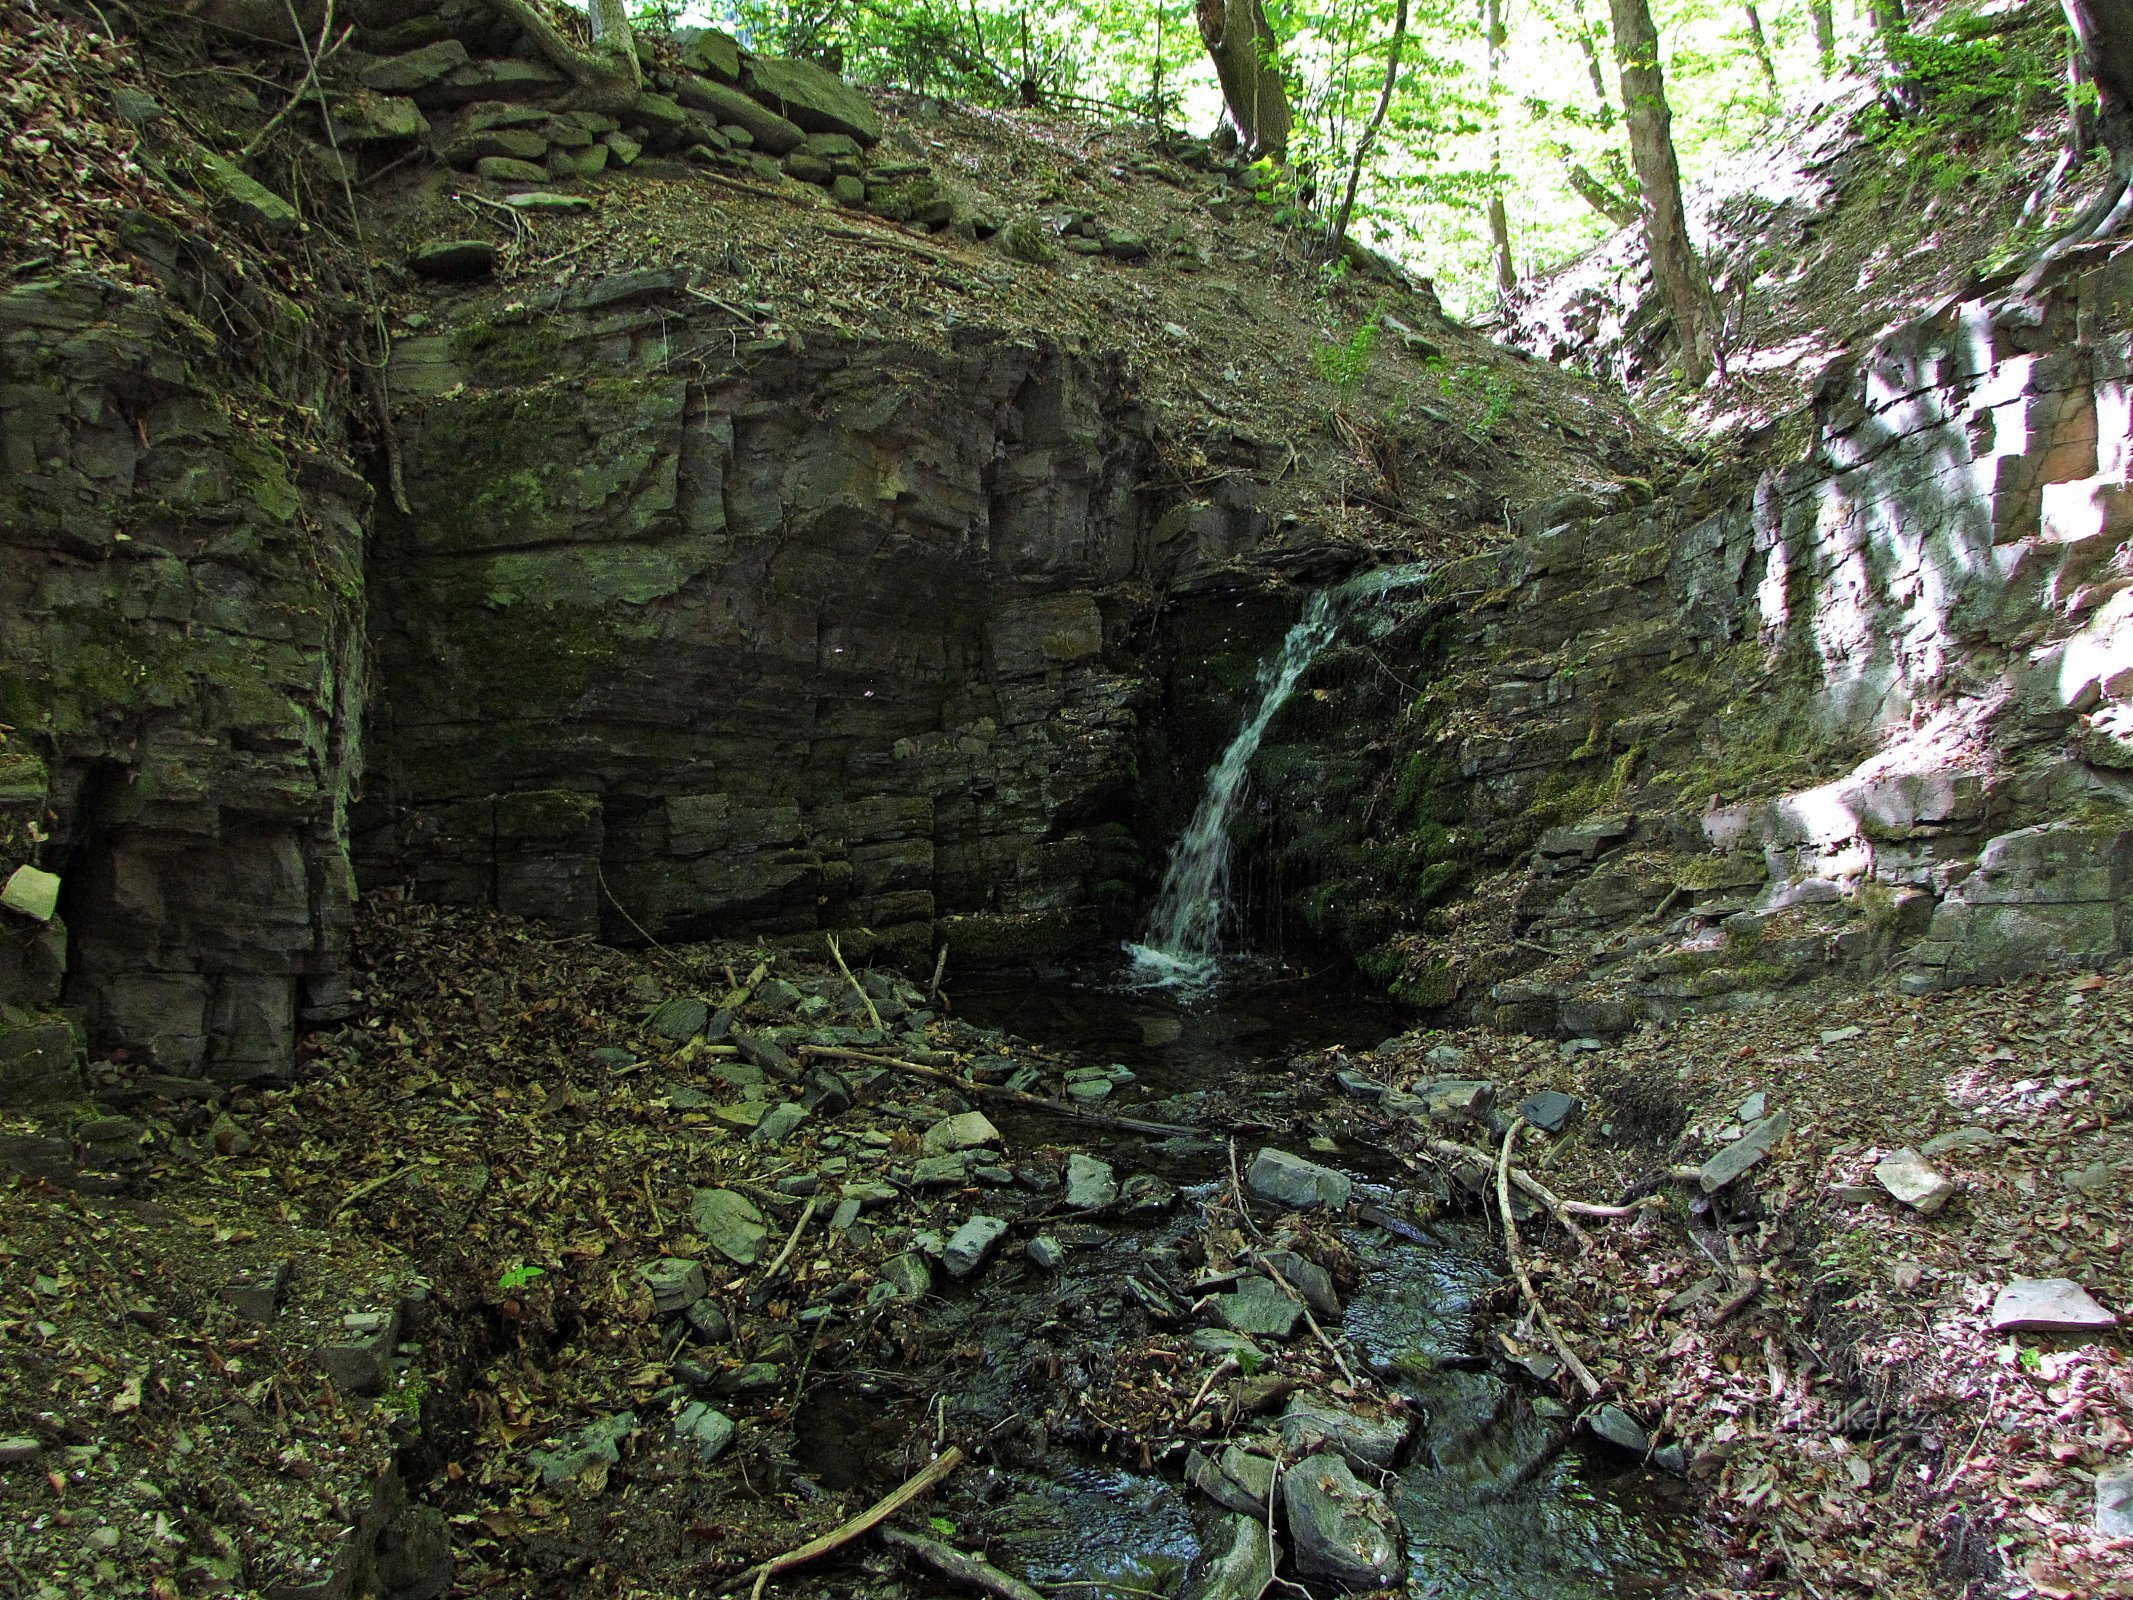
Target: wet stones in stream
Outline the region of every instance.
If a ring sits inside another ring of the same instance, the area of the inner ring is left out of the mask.
[[[1370,1590],[1397,1582],[1405,1567],[1400,1524],[1385,1494],[1356,1478],[1341,1455],[1323,1452],[1293,1465],[1281,1479],[1282,1498],[1299,1571],[1308,1577],[1321,1577],[1351,1589]]]
[[[1245,1510],[1234,1510],[1219,1521],[1203,1541],[1200,1554],[1188,1571],[1180,1600],[1257,1600],[1271,1587],[1283,1556],[1283,1547],[1260,1516]]]

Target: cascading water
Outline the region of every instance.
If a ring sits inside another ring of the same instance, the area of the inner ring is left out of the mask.
[[[1126,945],[1137,986],[1198,991],[1210,987],[1220,974],[1221,931],[1229,910],[1230,820],[1245,792],[1251,762],[1272,719],[1292,695],[1303,674],[1338,635],[1359,604],[1423,580],[1428,570],[1420,565],[1377,569],[1313,594],[1301,617],[1257,672],[1255,704],[1211,771],[1192,820],[1173,848],[1142,942]]]

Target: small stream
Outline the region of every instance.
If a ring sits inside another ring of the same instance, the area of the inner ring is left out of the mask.
[[[1345,1233],[1366,1271],[1333,1332],[1424,1418],[1410,1456],[1387,1487],[1406,1533],[1410,1596],[1466,1600],[1580,1600],[1675,1592],[1690,1514],[1685,1486],[1573,1434],[1571,1410],[1495,1356],[1489,1320],[1476,1309],[1502,1279],[1501,1249],[1484,1217],[1439,1220],[1436,1245],[1408,1242],[1369,1226]],[[1129,979],[1058,975],[963,989],[958,1013],[1087,1061],[1125,1066],[1135,1077],[1129,1109],[1206,1123],[1192,1111],[1205,1103],[1262,1103],[1269,1123],[1309,1117],[1279,1073],[1291,1056],[1336,1045],[1363,1052],[1406,1025],[1399,1010],[1334,990],[1299,985],[1203,992],[1192,999],[1130,987]],[[1177,1593],[1208,1504],[1176,1482],[1176,1464],[1146,1472],[1055,1443],[1040,1460],[998,1474],[987,1522],[993,1548],[1037,1584],[1097,1584],[1069,1592],[1097,1598]],[[1123,1279],[1189,1257],[1202,1209],[1228,1182],[1227,1147],[1120,1135],[1097,1151],[1125,1174],[1152,1170],[1185,1187],[1179,1207],[1152,1226],[1108,1226],[1101,1241],[1071,1252],[1061,1272],[989,1284],[965,1296],[950,1322],[986,1346],[998,1406],[1032,1403],[1019,1382],[1033,1341],[1060,1349],[1120,1338]],[[1318,1151],[1315,1157],[1353,1172],[1362,1194],[1396,1208],[1400,1193],[1381,1159]],[[1061,1142],[1061,1124],[1041,1119],[1008,1137]]]

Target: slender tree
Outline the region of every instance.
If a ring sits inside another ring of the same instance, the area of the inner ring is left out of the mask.
[[[1688,238],[1677,157],[1671,135],[1671,119],[1659,57],[1659,40],[1647,0],[1611,0],[1612,29],[1632,156],[1640,186],[1642,221],[1655,285],[1673,317],[1685,380],[1699,388],[1713,372],[1717,357],[1717,314],[1707,275]]]
[[[1292,133],[1292,114],[1279,60],[1279,42],[1265,14],[1263,0],[1196,0],[1196,15],[1201,36],[1213,62],[1229,113],[1248,154],[1282,158]]]
[[[1637,222],[1639,212],[1619,146],[1609,152],[1610,181],[1593,173],[1585,164],[1577,160],[1568,146],[1559,144],[1553,150],[1564,165],[1567,180],[1574,193],[1600,215],[1618,228]],[[1617,114],[1607,85],[1599,47],[1599,33],[1585,12],[1583,0],[1569,0],[1569,20],[1558,11],[1550,14],[1557,31],[1577,46],[1591,87],[1594,109],[1591,115],[1596,126],[1611,130]]]
[[[1836,64],[1835,30],[1832,0],[1808,0],[1808,7],[1819,60],[1821,75],[1826,79],[1834,76]]]
[[[1501,63],[1507,37],[1503,0],[1483,0],[1483,20],[1487,46],[1486,95],[1491,107],[1492,130],[1490,160],[1490,187],[1486,206],[1498,295],[1510,294],[1517,281],[1512,259],[1507,210],[1503,193],[1501,111],[1495,103],[1501,80]]]
[[[1398,0],[1393,31],[1388,49],[1386,71],[1380,95],[1371,117],[1354,151],[1341,203],[1330,234],[1332,255],[1338,257],[1344,245],[1362,175],[1394,95],[1408,24],[1410,0]]]
[[[1770,97],[1774,103],[1782,105],[1782,94],[1776,72],[1772,53],[1757,5],[1751,0],[1744,0],[1743,9],[1752,52],[1756,59]]]
[[[2046,259],[2069,245],[2105,237],[2123,224],[2133,207],[2133,0],[2062,0],[2062,7],[2081,54],[2085,76],[2094,86],[2096,96],[2094,134],[2111,158],[2110,179],[2102,195],[2070,228]]]

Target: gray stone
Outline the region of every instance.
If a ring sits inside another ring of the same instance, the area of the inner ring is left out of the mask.
[[[1485,1121],[1496,1106],[1497,1093],[1494,1084],[1482,1080],[1462,1079],[1441,1079],[1417,1084],[1411,1092],[1423,1102],[1424,1113],[1431,1121],[1449,1126]]]
[[[2095,1300],[2078,1283],[2066,1278],[2016,1278],[1998,1292],[1991,1310],[1991,1325],[1993,1332],[2032,1331],[2078,1334],[2105,1332],[2115,1327],[2118,1319]]]
[[[970,1177],[971,1156],[965,1152],[922,1159],[913,1166],[912,1183],[919,1187],[933,1187],[964,1184]]]
[[[2133,1538],[2133,1463],[2121,1462],[2098,1471],[2095,1483],[2095,1529],[2101,1536],[2113,1538]]]
[[[769,1144],[781,1142],[788,1138],[808,1119],[810,1114],[805,1106],[797,1102],[784,1102],[767,1112],[750,1137],[752,1142]]]
[[[1030,1240],[1025,1250],[1026,1257],[1041,1270],[1048,1272],[1056,1270],[1063,1260],[1064,1251],[1058,1240],[1052,1236],[1040,1234]]]
[[[1642,1455],[1650,1450],[1650,1439],[1643,1427],[1620,1406],[1607,1404],[1596,1409],[1587,1418],[1587,1425],[1596,1436],[1624,1450]]]
[[[1214,1310],[1226,1327],[1240,1334],[1285,1340],[1292,1336],[1302,1314],[1301,1305],[1267,1278],[1253,1275],[1239,1281],[1234,1291],[1214,1297]]]
[[[26,1436],[12,1436],[0,1439],[0,1466],[32,1463],[38,1460],[44,1448],[39,1440]]]
[[[783,1077],[795,1076],[795,1069],[790,1056],[776,1041],[763,1034],[736,1032],[732,1037],[733,1044],[744,1061],[767,1074]]]
[[[1353,1590],[1369,1590],[1391,1586],[1399,1580],[1404,1568],[1399,1522],[1384,1494],[1358,1481],[1338,1454],[1320,1454],[1295,1464],[1280,1480],[1298,1572],[1307,1577],[1325,1578]]]
[[[998,1241],[1008,1231],[1006,1220],[980,1213],[971,1217],[949,1238],[942,1254],[942,1264],[951,1277],[961,1279],[977,1271]]]
[[[683,1319],[696,1339],[707,1342],[721,1342],[729,1336],[731,1330],[729,1321],[722,1309],[708,1298],[702,1298],[689,1305],[683,1312]]]
[[[706,74],[723,83],[738,83],[741,73],[741,53],[739,43],[733,36],[715,28],[693,27],[676,30],[673,37],[678,49],[679,62],[691,71]]]
[[[1893,1151],[1876,1164],[1874,1176],[1884,1189],[1899,1201],[1924,1215],[1933,1215],[1943,1208],[1955,1192],[1955,1185],[1931,1166],[1917,1151],[1906,1148]]]
[[[759,1208],[748,1197],[728,1189],[700,1189],[692,1197],[690,1214],[693,1227],[722,1255],[742,1267],[755,1263],[768,1231]]]
[[[1518,1112],[1531,1125],[1548,1134],[1556,1134],[1571,1124],[1581,1114],[1582,1104],[1577,1097],[1560,1091],[1546,1090],[1530,1096],[1519,1105]]]
[[[1706,1193],[1713,1193],[1734,1181],[1762,1160],[1771,1148],[1791,1130],[1791,1120],[1788,1112],[1778,1111],[1749,1126],[1740,1137],[1706,1161],[1698,1171],[1698,1182]]]
[[[1150,1222],[1167,1213],[1177,1201],[1178,1191],[1174,1185],[1154,1174],[1137,1173],[1128,1177],[1121,1186],[1117,1214],[1123,1220],[1131,1222]]]
[[[703,1266],[696,1260],[666,1258],[640,1267],[637,1274],[652,1294],[656,1313],[663,1316],[678,1314],[705,1297],[708,1288]]]
[[[1276,1463],[1270,1456],[1253,1453],[1233,1444],[1224,1447],[1213,1457],[1196,1448],[1189,1454],[1185,1469],[1187,1481],[1227,1510],[1264,1515],[1271,1502]]]
[[[999,1130],[980,1112],[972,1111],[948,1117],[932,1125],[923,1137],[922,1146],[929,1154],[942,1154],[974,1149],[998,1143],[1001,1137]]]
[[[291,1262],[279,1260],[240,1273],[220,1290],[220,1299],[240,1317],[255,1323],[268,1323],[275,1317],[291,1270]]]
[[[702,1401],[690,1401],[678,1411],[671,1426],[671,1437],[677,1442],[693,1449],[701,1463],[708,1464],[716,1460],[731,1445],[737,1430],[732,1419]]]
[[[681,106],[710,115],[720,124],[743,128],[759,150],[778,157],[798,148],[806,138],[803,129],[768,106],[759,102],[740,90],[705,78],[685,76],[678,78],[672,95]]]
[[[554,1487],[571,1479],[597,1464],[613,1465],[619,1462],[621,1445],[636,1428],[637,1418],[633,1412],[622,1412],[590,1424],[556,1450],[531,1452],[531,1460],[540,1473],[544,1486]]]
[[[1266,1506],[1262,1501],[1255,1516],[1248,1510],[1233,1507],[1207,1535],[1188,1569],[1179,1600],[1259,1600],[1272,1585],[1283,1551],[1279,1540],[1270,1536],[1264,1521]]]
[[[2110,1163],[2099,1160],[2061,1173],[2062,1181],[2067,1188],[2090,1199],[2098,1199],[2109,1193],[2116,1181],[2116,1170]]]
[[[1080,1152],[1073,1152],[1068,1159],[1065,1178],[1065,1200],[1070,1207],[1085,1210],[1098,1209],[1112,1204],[1119,1196],[1112,1164]]]
[[[1413,1430],[1410,1417],[1368,1415],[1302,1394],[1292,1398],[1277,1425],[1288,1454],[1307,1455],[1331,1449],[1357,1467],[1392,1469]]]
[[[889,1258],[883,1262],[880,1272],[882,1282],[891,1286],[900,1297],[916,1300],[931,1291],[932,1281],[932,1270],[922,1255],[914,1252],[906,1252]]]
[[[505,183],[544,183],[551,177],[546,167],[519,157],[492,155],[478,158],[473,162],[473,169],[478,176],[491,181]],[[543,194],[539,198],[540,203],[529,203],[524,209],[548,209],[546,201],[567,198],[579,198]],[[509,197],[506,203],[535,202],[535,195],[523,194]],[[586,201],[578,209],[589,209],[590,202]]]
[[[752,95],[775,108],[806,132],[844,134],[867,147],[881,139],[881,120],[868,99],[833,74],[809,62],[758,55],[745,62],[741,80]]]
[[[678,1042],[687,1041],[701,1035],[710,1018],[710,1008],[704,1000],[692,997],[678,997],[667,1001],[656,1009],[649,1018],[648,1025],[652,1031],[667,1039]]]
[[[372,61],[361,69],[357,78],[365,87],[385,94],[404,95],[427,89],[469,63],[468,51],[458,39],[447,38],[403,54]]]
[[[412,100],[360,90],[335,95],[325,110],[335,143],[342,147],[422,139],[430,133],[430,123]]]
[[[786,175],[799,182],[821,187],[828,187],[837,175],[829,162],[813,155],[803,149],[794,151],[786,156],[783,164]]]
[[[1291,1250],[1269,1250],[1260,1253],[1259,1261],[1299,1292],[1312,1309],[1328,1316],[1338,1315],[1342,1307],[1329,1273],[1317,1263]]]
[[[766,980],[754,989],[752,999],[757,1006],[774,1012],[787,1013],[794,1011],[806,996],[801,989],[787,980],[773,977]]]
[[[1246,1176],[1247,1186],[1259,1197],[1296,1209],[1328,1208],[1338,1210],[1346,1207],[1352,1194],[1352,1182],[1345,1174],[1271,1147],[1263,1147],[1256,1155]]]

